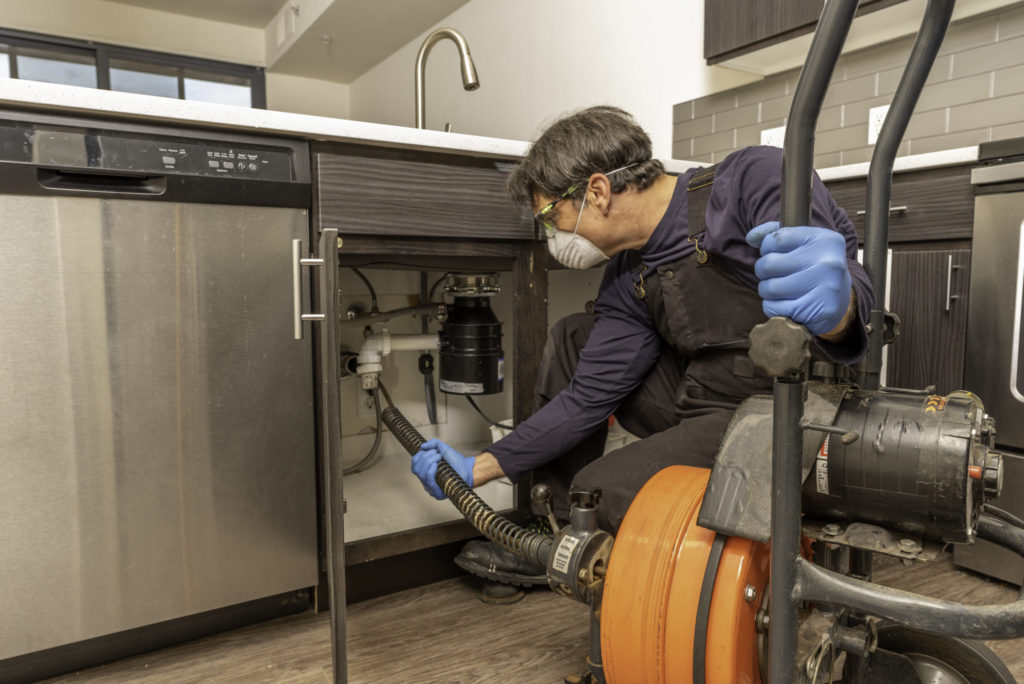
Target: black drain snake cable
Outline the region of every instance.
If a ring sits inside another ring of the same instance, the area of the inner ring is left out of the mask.
[[[491,540],[514,554],[545,566],[552,551],[553,539],[521,527],[498,514],[475,493],[446,461],[441,459],[438,464],[435,480],[442,491],[471,524]],[[396,407],[388,405],[381,413],[382,420],[410,455],[415,455],[426,440],[406,419]],[[385,392],[385,397],[390,405],[390,399]]]

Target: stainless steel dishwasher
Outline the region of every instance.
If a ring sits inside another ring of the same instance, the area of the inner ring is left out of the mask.
[[[1024,358],[1022,319],[1024,313],[1024,137],[1010,140],[983,143],[979,148],[980,166],[972,170],[971,180],[975,190],[975,212],[972,247],[970,295],[964,381],[965,388],[983,397],[987,412],[996,418],[996,444],[1003,452],[1004,477],[1001,495],[991,503],[1018,516],[1024,516]],[[1024,560],[1005,549],[985,541],[969,545],[957,545],[954,550],[954,563],[1020,585],[1024,580]]]
[[[309,239],[310,184],[307,146],[301,142],[0,112],[0,647],[0,665],[61,646],[279,595],[301,604],[302,591],[318,583],[315,462],[314,381],[311,342],[293,337],[292,241]]]

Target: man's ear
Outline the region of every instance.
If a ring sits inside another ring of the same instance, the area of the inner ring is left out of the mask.
[[[607,214],[613,199],[613,195],[608,177],[600,173],[595,173],[590,176],[588,184],[587,197],[588,203],[600,211],[603,215]]]

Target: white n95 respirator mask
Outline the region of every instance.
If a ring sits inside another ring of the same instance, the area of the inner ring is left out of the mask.
[[[553,258],[566,267],[573,269],[587,269],[609,259],[599,248],[586,238],[578,234],[579,225],[586,202],[586,197],[584,196],[579,215],[574,231],[570,233],[562,230],[547,231],[547,244],[549,252]]]

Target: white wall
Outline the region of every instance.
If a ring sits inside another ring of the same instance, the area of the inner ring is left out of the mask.
[[[703,0],[514,0],[472,0],[431,29],[447,25],[465,34],[482,80],[479,91],[462,91],[455,45],[446,41],[435,46],[427,66],[426,127],[439,130],[449,121],[457,132],[524,140],[534,139],[545,123],[566,111],[594,104],[614,104],[632,112],[652,137],[656,157],[671,157],[672,104],[757,80],[755,76],[703,64]],[[427,31],[351,83],[351,115],[353,119],[408,126],[414,125],[414,67],[417,51]]]
[[[267,109],[338,118],[350,118],[350,89],[348,85],[287,74],[280,74],[266,71]]]
[[[8,28],[132,47],[259,66],[264,65],[264,34],[262,29],[200,19],[100,0],[0,0],[0,26]]]

